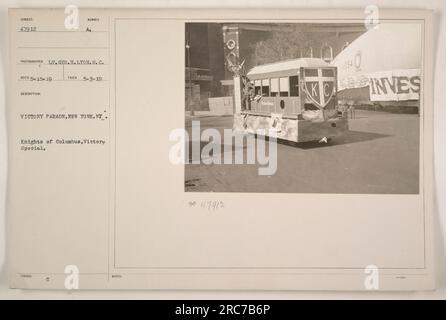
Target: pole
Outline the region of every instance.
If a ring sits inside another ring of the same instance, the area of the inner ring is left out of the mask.
[[[190,46],[188,41],[187,40],[186,46],[187,52],[188,70],[188,77],[189,87],[190,97],[189,101],[190,113],[191,116],[194,116],[194,107],[193,98],[192,81],[191,77],[192,77],[191,65],[190,58]]]

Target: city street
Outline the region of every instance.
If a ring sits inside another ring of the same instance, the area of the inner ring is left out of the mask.
[[[277,147],[277,172],[272,176],[263,176],[258,174],[258,164],[251,165],[219,164],[186,164],[185,169],[185,190],[192,192],[260,192],[309,193],[363,193],[408,194],[419,193],[419,116],[415,115],[357,110],[355,119],[349,119],[349,131],[342,137],[334,139],[329,144],[307,143],[294,145],[279,143]],[[232,116],[214,117],[194,117],[193,120],[200,120],[201,129],[212,128],[222,131],[226,128],[232,128]],[[186,121],[186,129],[190,132],[192,118],[188,117]],[[206,140],[202,145],[206,145]]]

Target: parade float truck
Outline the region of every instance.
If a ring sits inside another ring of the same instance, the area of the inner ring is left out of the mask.
[[[337,70],[323,60],[315,58],[301,58],[257,66],[253,67],[246,75],[234,75],[234,130],[238,132],[260,134],[294,142],[305,142],[312,141],[327,142],[336,137],[341,135],[348,130],[348,121],[337,108],[336,88],[337,84]]]

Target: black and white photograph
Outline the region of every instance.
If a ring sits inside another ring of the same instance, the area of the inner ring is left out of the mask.
[[[422,24],[418,21],[383,21],[368,25],[363,22],[273,23],[234,22],[220,23],[186,23],[185,42],[185,124],[188,141],[185,170],[185,192],[334,193],[387,194],[419,194],[420,125],[422,121]]]

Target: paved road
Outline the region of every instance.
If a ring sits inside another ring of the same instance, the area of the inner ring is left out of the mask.
[[[350,130],[341,138],[334,139],[330,144],[307,143],[295,145],[279,144],[277,150],[277,172],[271,176],[262,176],[258,174],[258,164],[250,165],[219,165],[189,164],[185,166],[185,191],[246,192],[325,193],[376,193],[405,194],[418,193],[419,175],[419,115],[393,114],[389,113],[357,110],[355,119],[349,121]],[[221,132],[226,128],[232,128],[232,117],[203,117],[195,120],[200,120],[201,129],[214,128]],[[191,119],[187,119],[186,128],[191,129]]]

